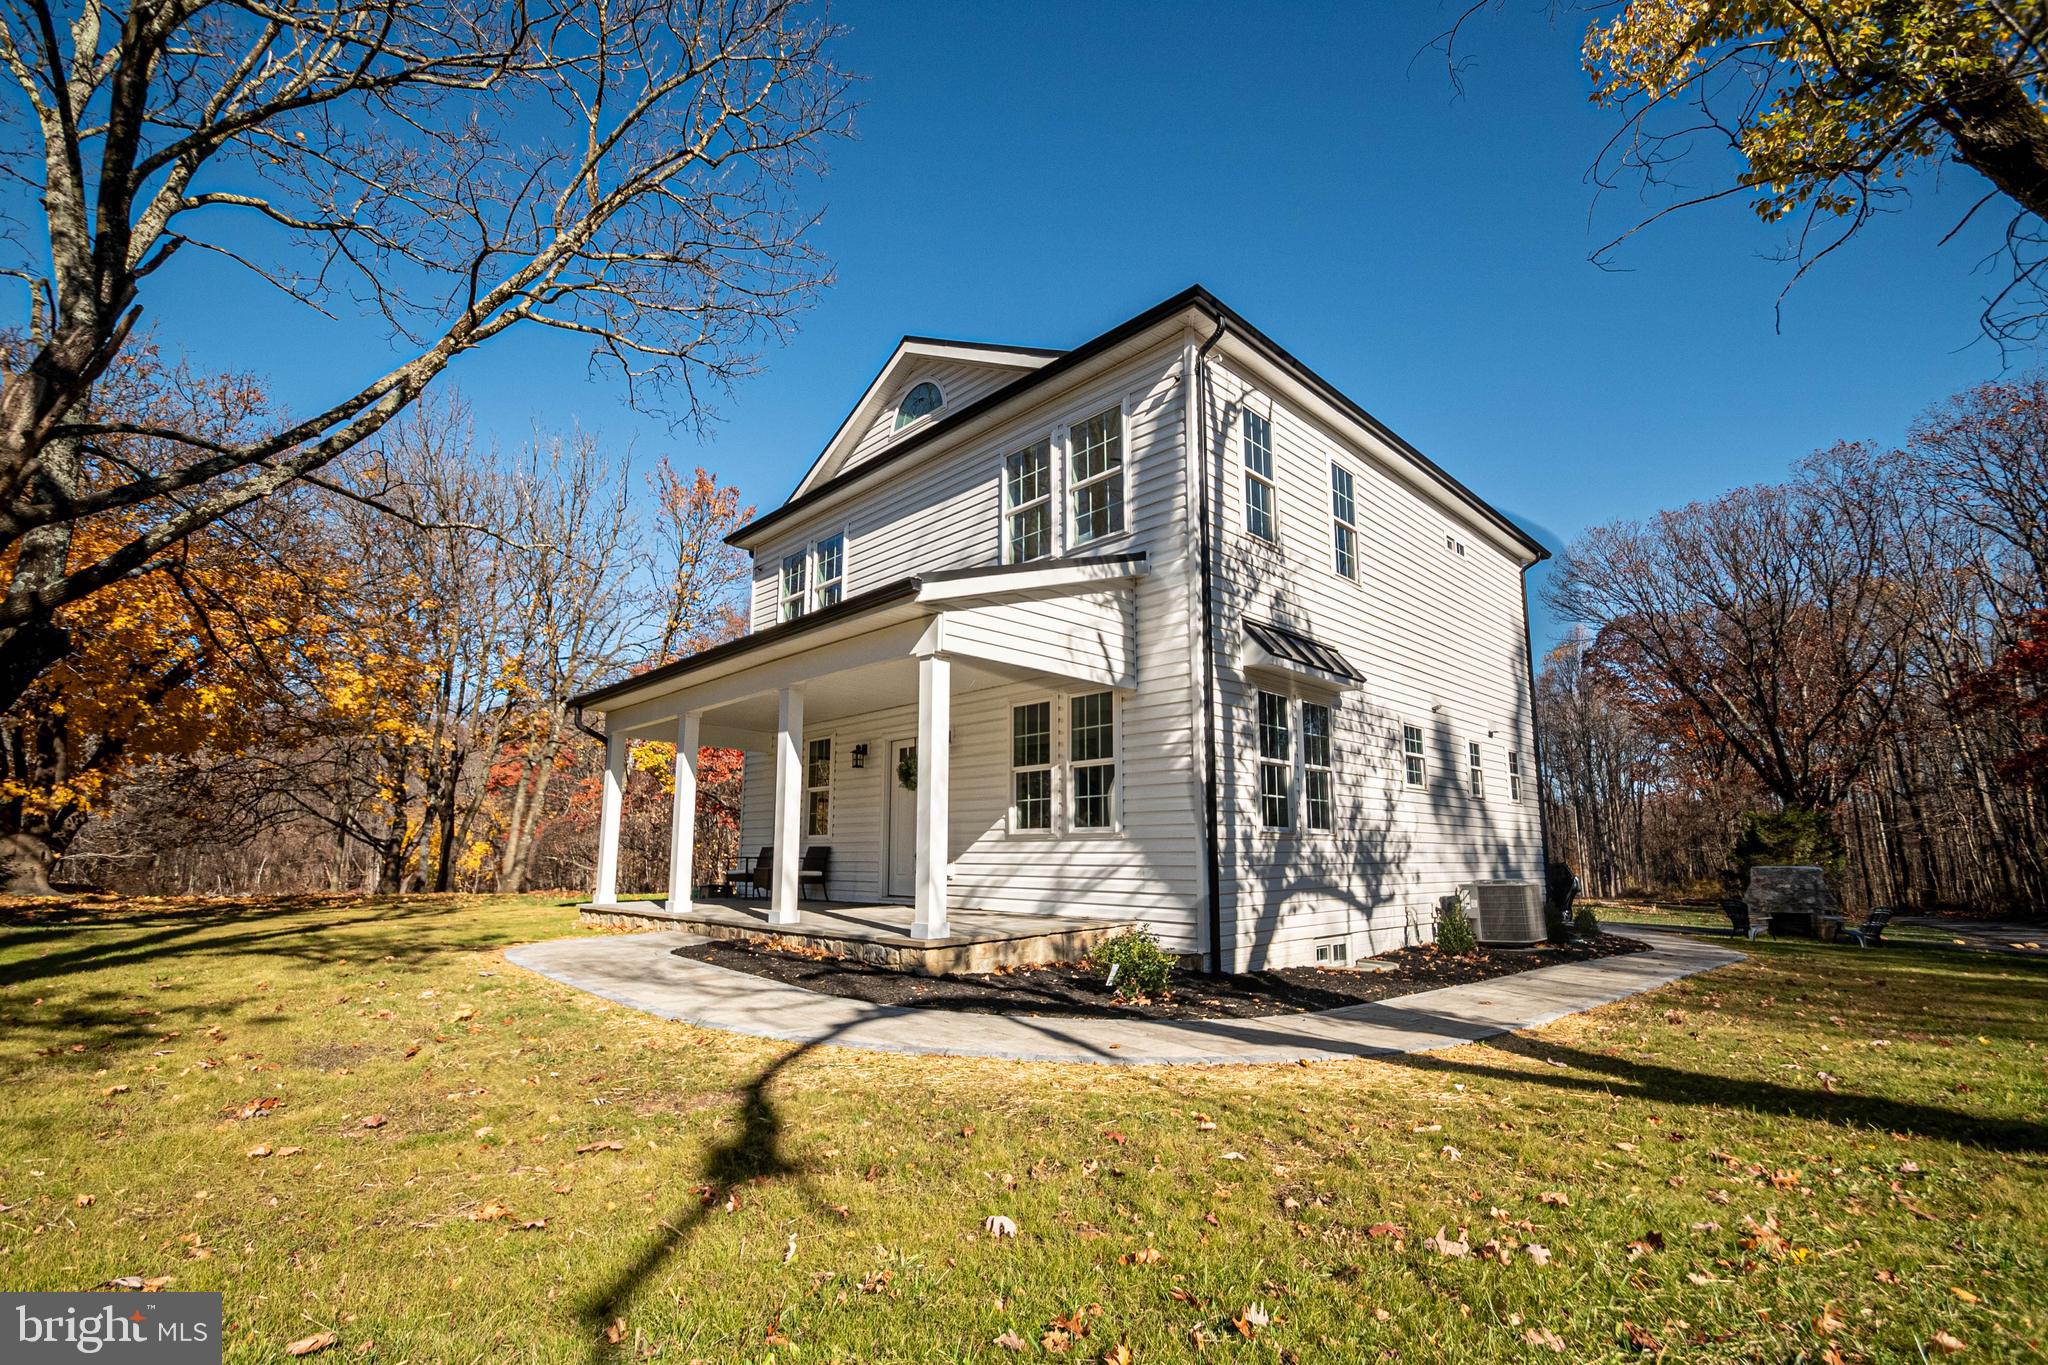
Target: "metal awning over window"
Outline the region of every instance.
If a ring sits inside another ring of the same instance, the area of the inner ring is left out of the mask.
[[[1298,631],[1272,623],[1247,619],[1244,624],[1247,639],[1246,666],[1271,668],[1307,676],[1340,688],[1354,688],[1366,681],[1334,647]]]

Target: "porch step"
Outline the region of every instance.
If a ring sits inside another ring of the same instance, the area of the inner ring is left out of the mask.
[[[764,902],[711,900],[672,910],[657,901],[581,906],[581,921],[590,926],[631,930],[685,930],[708,938],[766,943],[780,940],[883,967],[925,975],[967,974],[1081,959],[1094,944],[1136,927],[1135,921],[1062,916],[1031,916],[967,909],[950,913],[950,934],[943,938],[911,939],[912,908],[905,905],[806,901],[798,925],[771,925]]]

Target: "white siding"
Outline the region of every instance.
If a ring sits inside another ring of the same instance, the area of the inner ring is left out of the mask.
[[[1216,543],[1215,616],[1224,935],[1241,968],[1308,963],[1316,939],[1345,935],[1353,958],[1431,937],[1437,900],[1473,878],[1541,878],[1539,817],[1535,793],[1520,565],[1473,528],[1451,518],[1391,473],[1385,461],[1402,457],[1335,436],[1303,414],[1272,401],[1219,362],[1212,379],[1212,508],[1221,514]],[[1294,830],[1278,834],[1260,829],[1257,804],[1256,690],[1275,690],[1332,702],[1337,817],[1333,834],[1301,830],[1301,790],[1296,780]],[[1241,664],[1244,616],[1286,623],[1339,649],[1367,684],[1334,697],[1245,670]],[[1280,543],[1271,546],[1246,531],[1241,411],[1247,402],[1271,421]],[[1341,459],[1354,475],[1360,569],[1355,583],[1334,570],[1329,466]],[[1404,785],[1402,724],[1423,728],[1429,780],[1421,790]],[[1485,800],[1474,801],[1466,786],[1466,745],[1480,742],[1487,778]],[[1522,754],[1524,801],[1509,801],[1506,756]],[[1466,546],[1463,556],[1444,546],[1446,534]]]
[[[992,564],[1000,560],[1000,470],[1003,455],[1055,423],[1078,419],[1120,400],[1126,405],[1127,532],[1076,554],[1147,553],[1151,571],[1131,587],[1136,687],[1120,696],[1120,833],[1055,839],[1007,833],[1009,706],[1030,689],[986,689],[956,696],[954,716],[953,904],[1050,914],[1143,915],[1166,944],[1185,953],[1203,949],[1200,793],[1195,778],[1197,694],[1188,666],[1193,577],[1188,562],[1180,344],[1175,341],[1036,405],[994,437],[894,474],[849,511],[807,520],[759,549],[755,619],[773,621],[776,568],[787,549],[840,526],[848,530],[848,595],[922,571]],[[914,707],[834,722],[835,764],[854,785],[835,793],[833,893],[854,898],[879,894],[886,762],[857,773],[845,766],[853,743],[866,742],[878,756],[889,741],[915,733]],[[749,754],[741,844],[750,854],[771,841],[772,758]],[[999,609],[983,622],[992,629],[1015,609]],[[1090,602],[1085,614],[1100,616],[1103,604]]]

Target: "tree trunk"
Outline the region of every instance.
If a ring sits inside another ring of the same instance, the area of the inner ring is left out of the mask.
[[[56,860],[56,852],[46,839],[28,832],[0,833],[0,892],[16,895],[54,895],[48,873]]]
[[[2013,201],[2037,217],[2048,221],[2048,124],[2020,81],[2007,72],[1973,74],[1939,90],[1939,102],[1929,107],[1933,118],[1950,134],[1961,160],[1978,170]]]

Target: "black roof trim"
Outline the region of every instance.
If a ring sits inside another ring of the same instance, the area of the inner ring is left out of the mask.
[[[763,532],[862,479],[897,462],[962,425],[1105,352],[1188,307],[1197,307],[1263,352],[1269,360],[1412,460],[1438,483],[1493,522],[1541,560],[1550,558],[1549,550],[1471,490],[1198,283],[1071,350],[1055,352],[1053,361],[986,395],[883,451],[880,455],[834,476],[727,536],[727,542],[742,547]]]
[[[1355,670],[1336,648],[1303,633],[1278,624],[1246,618],[1243,622],[1245,632],[1271,655],[1324,673],[1361,683],[1366,679]]]
[[[1119,555],[1031,561],[1023,564],[975,566],[922,573],[896,580],[800,617],[713,646],[641,673],[570,698],[571,707],[583,708],[638,689],[651,683],[663,682],[812,631],[835,622],[915,598],[925,585],[985,576],[1015,574],[1068,566],[1104,566],[1142,562],[1147,558],[1145,552],[1130,552]]]

